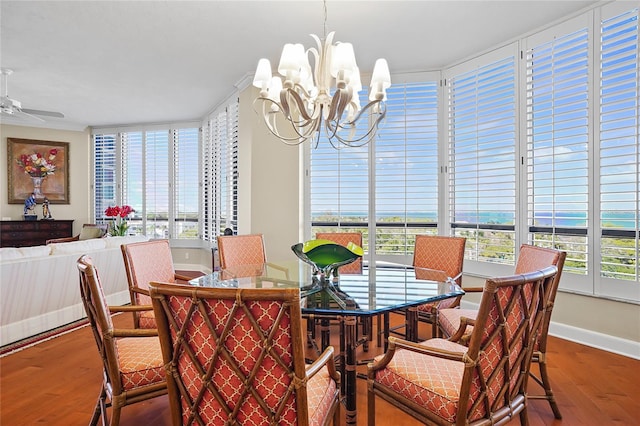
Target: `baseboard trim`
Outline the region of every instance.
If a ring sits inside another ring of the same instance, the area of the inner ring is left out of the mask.
[[[557,323],[552,321],[549,328],[549,334],[555,337],[581,344],[605,351],[640,360],[640,342],[630,340],[568,325],[567,324]],[[462,301],[460,306],[465,309],[478,309],[479,304]]]

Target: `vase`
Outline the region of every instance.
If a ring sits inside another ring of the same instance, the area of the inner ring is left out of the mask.
[[[44,196],[41,191],[42,180],[44,179],[43,177],[39,177],[31,176],[31,177],[33,184],[33,194],[34,192],[36,198],[44,198]]]
[[[337,278],[339,267],[353,262],[364,255],[361,247],[350,242],[347,247],[332,242],[332,241],[320,239],[315,239],[293,245],[291,248],[295,255],[304,262],[313,266],[314,270],[314,275],[320,275],[324,281],[332,277]]]

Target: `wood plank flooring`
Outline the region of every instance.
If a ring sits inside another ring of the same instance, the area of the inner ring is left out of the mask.
[[[7,356],[0,358],[0,426],[45,424],[50,425],[87,425],[100,389],[101,373],[100,360],[89,328],[85,327]],[[564,418],[560,421],[554,419],[546,401],[530,401],[529,416],[531,425],[579,425],[583,426],[626,425],[640,425],[640,361],[602,351],[567,341],[550,337],[548,356],[552,383]],[[120,425],[171,425],[167,397],[163,397],[124,407]],[[383,401],[378,399],[376,416],[379,425],[411,426],[421,424]],[[366,382],[362,379],[358,383],[358,424],[366,425]],[[113,318],[117,327],[129,327],[132,323],[130,315],[121,314]],[[368,353],[361,356],[368,358],[380,352],[374,345]],[[429,331],[426,327],[420,329],[420,336],[428,337]],[[533,393],[538,387],[532,382],[529,389]],[[361,372],[367,371],[363,365]]]

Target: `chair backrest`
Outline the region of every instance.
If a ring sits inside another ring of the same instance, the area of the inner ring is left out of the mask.
[[[266,259],[263,236],[262,234],[247,234],[245,235],[225,235],[217,237],[217,243],[221,269],[243,265],[251,265],[264,264]]]
[[[437,271],[443,271],[447,277],[454,278],[459,285],[461,285],[466,238],[458,237],[423,235],[416,235],[413,258],[413,266],[426,269],[416,269],[416,277],[420,279],[431,279],[432,276],[437,279],[439,275]],[[432,270],[435,272],[431,275],[428,270]]]
[[[77,264],[80,280],[80,295],[101,357],[104,365],[104,370],[106,377],[106,381],[112,384],[114,393],[120,394],[121,389],[120,379],[118,380],[119,372],[115,347],[111,338],[105,340],[105,335],[113,330],[113,326],[106,299],[98,274],[91,257],[84,255],[78,259]]]
[[[470,339],[465,365],[461,391],[458,418],[467,418],[469,423],[479,419],[493,417],[500,410],[507,410],[511,403],[525,397],[534,342],[541,332],[547,297],[557,273],[555,265],[542,270],[518,275],[488,279],[485,284],[479,309]]]
[[[299,289],[259,289],[209,288],[167,284],[152,282],[151,293],[165,365],[172,370],[167,381],[173,424],[254,424],[297,424],[306,425],[308,417]]]
[[[168,239],[162,239],[121,245],[121,249],[128,281],[132,305],[150,305],[151,301],[150,297],[135,291],[136,288],[148,290],[150,281],[159,281],[172,283],[175,282],[175,271]]]
[[[551,265],[556,266],[558,270],[547,300],[547,307],[540,336],[536,343],[536,349],[546,353],[546,342],[553,308],[566,257],[566,252],[554,249],[546,248],[526,244],[522,244],[520,249],[514,273],[519,274],[538,270]]]
[[[362,234],[358,232],[337,232],[333,233],[325,232],[316,233],[316,239],[321,239],[331,241],[342,246],[347,247],[349,243],[352,243],[362,247]],[[363,266],[362,257],[349,264],[338,267],[340,274],[362,274],[362,264]]]

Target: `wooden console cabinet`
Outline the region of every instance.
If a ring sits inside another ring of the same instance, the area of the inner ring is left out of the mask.
[[[36,220],[34,221],[0,221],[0,247],[20,247],[44,245],[48,239],[67,237],[72,237],[73,228],[72,230],[73,220]]]

